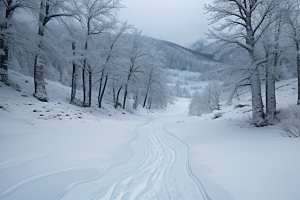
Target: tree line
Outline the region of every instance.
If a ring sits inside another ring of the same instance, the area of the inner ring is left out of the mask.
[[[172,101],[167,83],[165,69],[165,54],[154,46],[152,40],[143,35],[141,31],[125,22],[120,22],[116,15],[119,10],[124,8],[120,0],[1,0],[0,43],[0,80],[9,85],[8,69],[13,67],[12,63],[16,60],[21,67],[34,77],[34,97],[43,102],[49,101],[46,88],[45,77],[55,78],[59,73],[59,81],[71,87],[70,102],[90,108],[94,101],[100,109],[105,98],[112,103],[115,108],[121,107],[125,109],[129,97],[133,100],[133,108],[136,109],[138,105],[149,108],[161,108],[166,107],[168,102]],[[82,97],[78,96],[78,89],[82,90]],[[97,95],[97,99],[92,98]]]

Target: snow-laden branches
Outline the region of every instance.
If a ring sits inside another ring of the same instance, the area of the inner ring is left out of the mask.
[[[206,12],[211,14],[212,25],[218,22],[220,23],[219,27],[209,31],[208,36],[216,41],[213,43],[225,48],[229,45],[233,44],[241,47],[247,52],[250,59],[250,63],[245,63],[248,68],[249,76],[246,77],[249,78],[251,84],[252,102],[253,125],[258,126],[263,126],[265,123],[264,117],[265,117],[263,108],[261,92],[260,72],[258,67],[267,62],[267,59],[263,58],[259,52],[260,50],[260,44],[258,44],[269,28],[277,20],[281,1],[277,0],[214,0],[212,5],[205,5]],[[238,84],[235,84],[234,90],[235,91]]]

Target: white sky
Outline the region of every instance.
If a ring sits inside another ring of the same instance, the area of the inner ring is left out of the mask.
[[[143,31],[143,33],[151,37],[169,41],[188,47],[201,38],[206,38],[205,32],[207,32],[209,20],[208,22],[209,15],[203,10],[204,3],[211,3],[212,0],[122,0],[122,4],[128,7],[119,11],[118,15],[121,21],[127,21]]]

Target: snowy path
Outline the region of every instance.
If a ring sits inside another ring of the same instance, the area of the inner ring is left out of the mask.
[[[149,119],[147,123],[136,127],[138,137],[130,143],[135,152],[131,159],[127,163],[113,167],[100,178],[96,180],[78,184],[71,188],[64,196],[59,199],[63,200],[86,199],[98,199],[105,200],[112,199],[116,200],[155,199],[157,200],[162,199],[194,199],[210,199],[201,183],[191,172],[188,162],[188,146],[181,141],[176,137],[166,131],[164,127],[167,118]]]

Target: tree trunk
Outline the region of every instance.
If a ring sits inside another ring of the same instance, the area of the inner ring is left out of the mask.
[[[266,84],[266,120],[268,124],[272,123],[275,116],[276,108],[276,104],[275,85],[275,66],[272,65],[272,64],[267,67]]]
[[[45,102],[47,102],[48,101],[45,84],[44,75],[44,64],[45,64],[43,59],[37,54],[35,59],[34,72],[34,76],[35,92],[34,96],[39,100]]]
[[[98,97],[98,108],[101,108],[100,102],[102,87],[102,79],[100,79],[100,83]]]
[[[251,86],[252,100],[252,125],[259,127],[263,126],[265,122],[263,106],[261,92],[261,84],[259,74],[258,66],[256,66],[255,62],[256,60],[254,52],[255,47],[254,49],[255,44],[254,41],[255,35],[254,31],[252,27],[252,14],[250,10],[246,10],[248,11],[245,14],[246,30],[247,34],[246,39],[246,44],[253,48],[248,49],[249,54],[252,60],[253,69],[252,72],[250,79]]]
[[[150,111],[151,108],[152,100],[151,96],[148,101],[148,105],[147,106]]]
[[[74,60],[73,61],[73,66],[72,79],[72,83],[71,98],[71,102],[73,101],[76,96],[77,77],[77,73],[76,71],[77,67]],[[73,56],[75,56],[75,42],[72,43]]]
[[[41,101],[46,102],[48,101],[48,99],[46,91],[44,76],[44,68],[45,62],[43,56],[41,55],[42,49],[42,40],[39,45],[39,52],[36,56],[35,60],[34,73],[35,93],[34,95],[37,99]],[[39,18],[39,26],[38,35],[42,38],[44,34],[44,30],[45,26],[44,22],[45,18],[45,8],[46,6],[44,1],[42,0],[41,2]]]
[[[99,102],[99,107],[100,109],[102,105],[102,101],[105,91],[108,79],[108,76],[105,77],[105,82],[103,88]]]
[[[82,74],[83,88],[83,106],[86,107],[86,90],[85,75],[85,62],[87,61],[84,61],[84,68],[82,70]]]
[[[101,108],[101,106],[99,104],[101,96],[102,89],[102,85],[103,77],[104,76],[103,71],[102,71],[101,75],[99,88],[98,101],[98,107]]]
[[[8,81],[8,48],[6,44],[5,43],[4,39],[0,39],[0,48],[4,51],[4,55],[1,55],[0,60],[0,81],[4,82],[7,86],[9,84]]]
[[[35,92],[34,96],[39,100],[43,102],[47,102],[48,100],[45,84],[44,75],[44,63],[45,65],[44,59],[40,56],[42,55],[37,54],[35,59],[34,72],[34,78]]]
[[[274,63],[270,62],[269,63],[269,58],[266,60],[268,60],[266,72],[266,119],[266,123],[271,124],[272,124],[275,116],[276,110],[276,105],[275,78],[275,67],[277,66],[278,58],[278,54],[276,51],[274,57],[273,55]]]
[[[145,108],[147,100],[148,92],[147,92],[144,100],[143,107],[144,108]]]
[[[121,91],[122,87],[123,86],[121,86],[118,91],[116,101],[115,110],[118,106],[119,102],[119,95]]]
[[[4,39],[2,38],[0,38],[0,49],[2,49],[4,53],[4,55],[0,55],[0,81],[4,82],[7,85],[9,85],[8,76],[8,58],[9,48],[7,44],[6,44]],[[7,21],[11,16],[13,14],[10,12],[6,9],[5,17]],[[1,26],[1,30],[9,28],[8,27],[7,22],[5,22],[4,25]],[[12,3],[12,0],[8,0],[7,2],[8,6],[7,4],[8,8]]]
[[[127,86],[128,87],[126,83],[125,88],[124,98],[123,105],[123,109],[125,109],[125,105],[127,96],[127,88],[128,90]]]
[[[298,98],[297,105],[300,105],[300,57],[299,46],[299,42],[296,43],[297,51],[297,67],[298,83]]]
[[[113,86],[113,96],[114,108],[116,107],[116,99],[115,88]]]
[[[265,121],[264,119],[264,115],[262,99],[261,94],[261,85],[259,76],[259,72],[257,68],[255,68],[252,74],[250,79],[251,83],[252,101],[252,115],[253,119],[252,120],[252,124],[258,127],[259,127],[263,126]]]
[[[89,105],[88,103],[89,107],[91,107],[92,95],[92,73],[93,72],[89,71]]]
[[[61,66],[61,63],[59,63],[57,67],[58,67],[59,77],[60,75],[59,82],[62,83],[63,81],[63,70]]]
[[[43,102],[47,102],[48,100],[45,86],[44,75],[44,63],[43,59],[41,59],[39,55],[36,55],[35,61],[34,72],[34,78],[35,88],[35,92],[34,96],[39,100]]]
[[[138,92],[135,97],[133,105],[133,109],[135,109],[136,110],[138,106]]]
[[[83,106],[85,107],[87,106],[86,101],[86,86],[85,77],[85,73],[87,61],[88,60],[84,59],[84,63],[82,71],[83,88]],[[87,50],[88,46],[88,42],[86,40],[85,46],[85,50]],[[89,20],[88,22],[88,36],[89,34]]]

